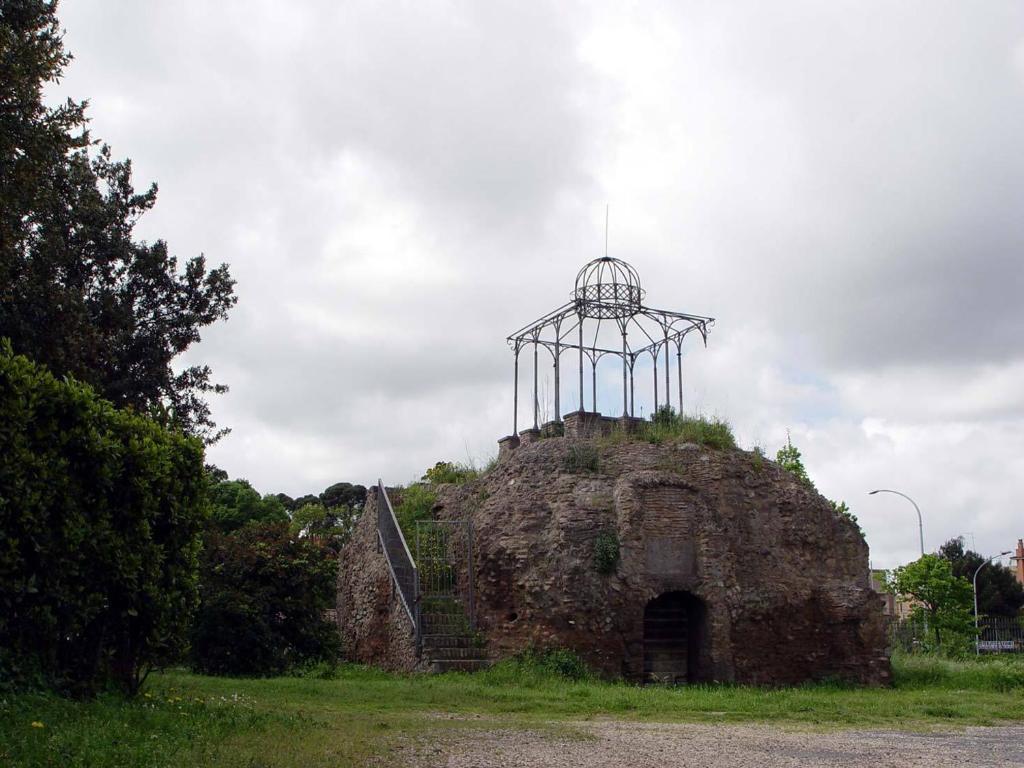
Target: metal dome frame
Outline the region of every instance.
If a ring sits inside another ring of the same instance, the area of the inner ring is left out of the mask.
[[[572,300],[511,334],[506,339],[514,354],[515,379],[512,435],[518,435],[519,393],[519,359],[524,349],[533,346],[533,430],[539,429],[538,354],[540,349],[547,349],[553,360],[555,422],[561,422],[560,381],[562,353],[574,349],[578,354],[579,412],[586,412],[584,401],[585,358],[590,361],[592,412],[597,413],[597,365],[601,358],[611,355],[622,360],[623,390],[623,417],[634,417],[634,368],[638,359],[650,354],[653,362],[654,408],[670,405],[670,352],[674,348],[677,361],[678,411],[683,412],[682,346],[687,335],[697,330],[706,346],[709,328],[715,323],[714,318],[652,308],[642,304],[645,296],[637,271],[624,261],[606,256],[590,261],[577,274]],[[622,340],[621,350],[599,346],[602,322],[614,324]],[[664,402],[660,401],[658,362],[661,356],[664,360]]]

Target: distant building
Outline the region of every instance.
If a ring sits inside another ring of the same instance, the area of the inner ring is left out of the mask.
[[[883,611],[886,616],[901,620],[908,618],[912,612],[915,606],[913,601],[908,601],[896,595],[889,590],[887,584],[888,571],[884,569],[871,569],[871,586],[883,600]]]
[[[1024,587],[1024,540],[1020,539],[1019,538],[1016,550],[1016,554],[1013,560],[1015,561],[1016,565],[1015,573],[1017,581]]]

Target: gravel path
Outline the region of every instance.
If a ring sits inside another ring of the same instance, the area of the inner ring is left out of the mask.
[[[1024,727],[968,728],[962,731],[935,733],[880,731],[803,732],[763,726],[629,723],[608,721],[568,723],[569,732],[508,731],[461,731],[443,744],[422,742],[404,749],[408,766],[447,766],[451,768],[562,768],[574,765],[589,768],[703,768],[736,767],[766,768],[862,766],[873,768],[902,768],[906,766],[949,767],[957,766],[984,767],[1024,766]]]

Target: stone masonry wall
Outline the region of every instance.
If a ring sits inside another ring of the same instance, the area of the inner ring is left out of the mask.
[[[605,674],[638,680],[643,677],[644,608],[651,599],[668,592],[688,592],[703,601],[707,611],[698,664],[700,680],[782,685],[827,677],[876,684],[887,682],[890,674],[881,602],[869,585],[867,546],[855,525],[835,513],[827,501],[773,463],[743,451],[715,451],[690,444],[656,445],[633,441],[565,438],[550,438],[517,448],[484,478],[464,486],[442,486],[436,511],[439,517],[472,519],[475,530],[477,615],[494,657],[512,654],[532,644],[570,647]],[[594,540],[604,532],[617,535],[621,559],[614,574],[600,575],[595,567]],[[597,451],[597,471],[568,471],[570,451]]]
[[[413,671],[419,662],[412,625],[393,583],[384,556],[378,547],[377,520],[378,489],[374,486],[369,489],[364,509],[350,540],[341,553],[338,583],[337,616],[343,643],[343,650],[347,658],[395,671]]]
[[[444,519],[470,519],[474,526],[476,622],[493,659],[511,655],[532,645],[570,647],[607,676],[644,679],[644,616],[647,603],[667,593],[688,593],[704,605],[696,655],[689,661],[695,680],[785,685],[827,677],[871,684],[887,683],[890,673],[881,600],[869,585],[867,545],[854,524],[836,514],[827,501],[770,461],[739,450],[716,451],[689,444],[656,445],[616,438],[549,437],[518,446],[484,477],[462,486],[439,486],[435,515]],[[339,617],[349,658],[397,670],[417,667],[410,623],[393,592],[386,566],[376,546],[376,500],[372,493],[353,538],[342,554],[339,587]],[[595,541],[604,532],[617,536],[621,556],[615,572],[603,576],[595,566]]]

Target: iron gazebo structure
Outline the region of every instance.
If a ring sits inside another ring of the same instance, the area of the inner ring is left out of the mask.
[[[671,405],[671,358],[673,351],[676,359],[679,413],[683,410],[682,348],[686,337],[696,330],[706,346],[708,332],[715,318],[652,308],[644,304],[645,293],[636,269],[624,261],[606,256],[590,261],[577,273],[572,300],[511,334],[506,340],[514,354],[515,375],[512,440],[519,436],[519,368],[521,355],[532,346],[533,361],[533,432],[541,429],[538,386],[539,354],[541,348],[551,354],[554,382],[554,424],[561,424],[562,417],[560,397],[563,353],[575,351],[578,364],[578,413],[585,416],[585,372],[590,367],[591,414],[597,416],[598,364],[603,357],[619,358],[622,370],[622,418],[635,418],[634,372],[638,361],[651,360],[653,371],[654,410]],[[664,398],[659,391],[659,359],[663,359]]]

